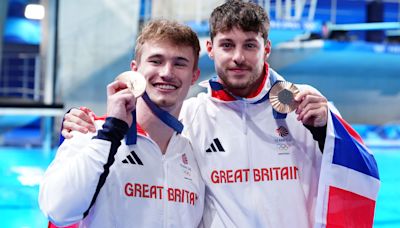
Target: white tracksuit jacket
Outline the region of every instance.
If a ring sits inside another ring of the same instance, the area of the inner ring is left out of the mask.
[[[251,104],[265,95],[270,88],[269,75],[255,97],[244,100],[235,100],[222,90],[218,91],[212,91],[208,83],[208,94],[202,93],[196,97],[185,101],[180,118],[184,121],[185,133],[191,140],[196,152],[196,156],[202,176],[206,184],[204,217],[203,222],[204,227],[247,227],[295,228],[312,227],[320,166],[322,155],[317,143],[310,132],[301,122],[297,120],[294,112],[288,114],[285,119],[274,119],[269,99],[258,104]],[[270,69],[269,74],[273,73],[281,80],[283,79]]]
[[[193,148],[187,139],[180,134],[176,134],[171,138],[165,155],[162,154],[157,144],[144,133],[138,135],[137,144],[128,146],[122,138],[127,129],[122,130],[121,121],[113,118],[107,118],[105,126],[102,121],[96,121],[96,125],[104,127],[93,140],[93,134],[81,134],[76,132],[73,138],[65,141],[60,147],[54,160],[46,172],[40,188],[39,200],[40,208],[55,225],[69,225],[80,221],[80,227],[197,227],[201,219],[204,201],[204,184],[199,173],[197,164],[193,155]],[[97,191],[99,195],[93,200]],[[92,200],[94,204],[90,207]]]

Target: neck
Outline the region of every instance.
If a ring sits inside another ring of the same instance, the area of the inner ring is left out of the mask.
[[[235,89],[231,88],[227,89],[226,90],[232,94],[238,97],[248,97],[252,92],[253,91],[252,88],[248,87],[244,89]]]
[[[174,133],[174,130],[165,124],[149,109],[147,105],[142,98],[138,98],[136,105],[136,111],[137,121],[140,126],[145,130],[152,140],[156,142],[160,149],[163,155],[164,153],[165,155],[170,140]],[[177,118],[177,113],[169,112],[173,115]]]
[[[258,91],[260,87],[263,82],[265,76],[263,72],[263,74],[256,79],[256,80],[246,87],[244,88],[227,88],[225,89],[234,95],[239,97],[243,97],[247,98],[254,97],[258,94],[259,91]]]

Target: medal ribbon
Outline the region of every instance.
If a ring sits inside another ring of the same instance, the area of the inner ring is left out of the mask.
[[[151,100],[147,94],[146,91],[142,96],[143,99],[152,112],[164,123],[178,133],[182,132],[184,127],[182,123],[172,115],[168,112],[160,108],[153,102]],[[136,144],[137,139],[136,118],[136,113],[134,110],[132,113],[133,119],[133,123],[129,130],[126,136],[126,144],[129,145]]]

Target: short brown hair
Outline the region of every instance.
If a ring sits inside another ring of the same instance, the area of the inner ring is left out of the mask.
[[[194,65],[194,69],[197,69],[200,50],[200,46],[198,37],[196,33],[188,26],[181,24],[177,22],[164,19],[158,19],[156,20],[151,20],[142,28],[141,32],[136,41],[135,54],[135,59],[139,62],[140,60],[142,48],[145,42],[154,41],[166,41],[170,42],[174,45],[179,46],[192,47],[195,59]]]
[[[218,32],[224,32],[229,31],[236,26],[244,31],[250,31],[258,33],[258,32],[262,33],[264,40],[268,40],[268,35],[270,23],[268,15],[264,9],[260,6],[254,3],[250,2],[244,2],[236,0],[230,0],[225,3],[221,5],[214,9],[211,15],[209,20],[210,32],[210,37],[212,41]]]

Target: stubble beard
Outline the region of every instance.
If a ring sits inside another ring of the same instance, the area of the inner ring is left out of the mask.
[[[237,82],[229,80],[229,76],[226,75],[228,74],[222,73],[217,74],[222,81],[225,87],[229,92],[234,92],[232,93],[239,92],[240,92],[244,90],[251,90],[252,85],[256,82],[257,76],[253,74],[251,74],[248,80],[241,82]]]

